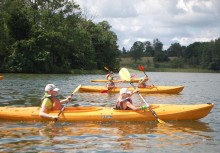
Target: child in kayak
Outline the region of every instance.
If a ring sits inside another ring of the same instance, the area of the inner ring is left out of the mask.
[[[141,110],[146,110],[147,107],[145,105],[136,107],[136,106],[133,105],[132,102],[131,96],[135,93],[139,91],[137,89],[131,92],[127,90],[129,89],[125,88],[122,88],[120,91],[120,95],[117,100],[116,107],[117,110],[139,110],[143,109]]]
[[[106,88],[107,86],[108,90],[114,88],[115,87],[115,83],[113,81],[114,75],[113,77],[113,73],[111,70],[106,76],[106,78],[108,81],[106,85]]]
[[[149,79],[146,75],[146,77],[140,79],[138,83],[138,88],[143,88],[152,87],[152,85],[147,85],[147,81],[149,81]]]
[[[42,99],[41,108],[39,114],[40,118],[41,117],[47,118],[54,119],[58,118],[58,116],[55,116],[48,114],[49,109],[50,110],[61,110],[62,108],[62,104],[63,104],[72,98],[70,97],[72,96],[68,96],[66,99],[60,100],[57,98],[58,93],[59,89],[60,88],[58,88],[53,84],[47,84],[45,88],[45,94]]]

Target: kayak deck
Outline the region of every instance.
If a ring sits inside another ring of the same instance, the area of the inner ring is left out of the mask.
[[[177,94],[181,92],[184,88],[184,86],[151,86],[153,87],[139,88],[138,87],[138,91],[141,93],[147,93],[151,94],[155,93],[172,94]],[[99,92],[106,91],[107,89],[107,92],[114,93],[119,93],[122,87],[116,87],[109,90],[106,88],[108,87],[102,86],[81,86],[81,89],[80,87],[79,92]],[[135,90],[133,88],[133,87],[127,87],[129,91]]]
[[[136,111],[132,110],[116,110],[111,107],[91,107],[87,106],[85,107],[82,106],[78,107],[67,107],[61,114],[58,121],[63,122],[86,121],[98,121],[102,122],[117,121],[155,121],[155,117],[152,114],[148,108],[146,111],[140,110]],[[167,104],[155,104],[151,105],[152,108],[157,114],[160,119],[165,121],[168,120],[196,120],[205,117],[210,112],[214,105],[213,103],[208,103],[206,104],[185,105]],[[48,121],[48,119],[43,118],[39,116],[40,107],[0,107],[0,119],[4,120],[27,121]],[[56,115],[60,112],[58,111],[52,111],[48,114]]]

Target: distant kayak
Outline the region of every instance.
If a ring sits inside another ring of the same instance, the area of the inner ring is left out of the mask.
[[[4,76],[0,76],[0,80],[3,80],[4,78]]]
[[[138,87],[138,91],[141,93],[147,93],[154,94],[152,93],[163,94],[177,94],[181,92],[184,88],[184,86],[151,86],[153,87],[139,88]],[[114,93],[119,93],[119,91],[120,91],[122,87],[116,87],[112,89],[108,90],[105,86],[81,86],[81,89],[80,87],[79,92],[101,92],[106,90],[107,92]],[[133,87],[127,87],[129,91],[135,90],[133,88]]]
[[[139,82],[139,78],[131,78],[131,82],[134,83],[138,83]],[[91,80],[91,82],[108,82],[108,80]],[[122,80],[113,80],[113,82],[117,83],[118,82],[122,82]]]
[[[65,122],[84,121],[82,122],[89,121],[99,121],[103,122],[116,121],[155,121],[155,118],[149,110],[150,109],[146,109],[146,111],[140,110],[136,111],[132,110],[116,110],[111,107],[98,107],[82,106],[77,107],[66,107],[59,117],[58,122]],[[165,121],[170,120],[176,120],[174,121],[183,120],[197,120],[206,116],[210,112],[214,105],[214,104],[210,103],[205,104],[186,105],[168,104],[152,104],[151,107],[157,114],[159,118]],[[26,121],[49,121],[49,119],[46,119],[39,116],[40,107],[0,107],[0,119],[3,120]],[[49,111],[49,114],[53,115],[57,115],[60,111]]]

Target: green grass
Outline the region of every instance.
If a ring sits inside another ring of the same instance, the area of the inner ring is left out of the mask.
[[[138,65],[140,65],[144,66],[146,71],[157,72],[210,72],[208,73],[215,72],[210,70],[199,68],[195,68],[185,64],[180,68],[173,68],[173,64],[172,61],[178,58],[174,57],[169,57],[170,61],[166,62],[155,63],[153,60],[153,57],[143,57],[135,63],[135,61],[131,58],[120,58],[120,67],[125,67],[131,69],[138,70]]]

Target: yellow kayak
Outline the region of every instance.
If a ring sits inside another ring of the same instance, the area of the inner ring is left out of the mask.
[[[150,87],[142,88],[138,88],[138,91],[141,93],[148,93],[152,94],[155,93],[172,94],[176,94],[181,92],[184,88],[184,86],[152,86]],[[104,91],[112,93],[119,93],[122,87],[116,87],[112,89],[108,90],[105,86],[81,86],[81,89],[80,87],[79,92],[100,92],[100,93]],[[134,90],[133,87],[128,87],[129,92],[130,91]]]
[[[3,80],[4,78],[4,76],[0,76],[0,80]]]
[[[131,82],[134,83],[138,83],[139,82],[139,78],[131,78]],[[91,82],[108,82],[108,80],[91,80]],[[113,82],[117,83],[118,82],[122,82],[122,80],[113,80]]]
[[[111,107],[93,107],[87,106],[85,107],[81,106],[79,107],[66,107],[64,111],[60,115],[58,122],[63,122],[86,121],[99,121],[103,122],[116,121],[155,121],[155,117],[152,114],[148,108],[146,111],[140,110],[136,111],[132,110],[116,110]],[[155,104],[151,105],[152,108],[157,114],[160,119],[165,121],[170,120],[197,120],[202,118],[206,116],[210,112],[214,105],[213,103],[209,103],[205,104],[186,105],[168,104]],[[26,121],[47,121],[50,119],[46,119],[38,116],[40,107],[0,107],[0,119],[3,120]],[[58,111],[50,111],[49,114],[56,115],[60,112]]]

